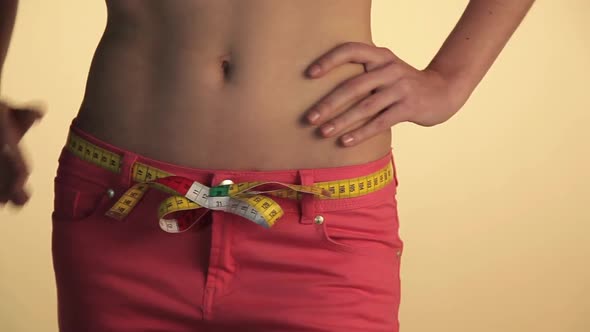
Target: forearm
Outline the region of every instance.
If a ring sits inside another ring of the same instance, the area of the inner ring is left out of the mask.
[[[440,73],[451,81],[465,96],[469,96],[487,72],[527,13],[535,0],[470,0],[462,16],[426,69],[430,69]]]
[[[16,15],[18,0],[0,0],[0,84],[1,82],[3,65],[5,60],[13,29]]]

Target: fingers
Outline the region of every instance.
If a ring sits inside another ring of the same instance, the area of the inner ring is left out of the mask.
[[[28,194],[25,193],[23,188],[29,176],[29,171],[21,152],[17,147],[12,147],[9,143],[5,143],[0,148],[0,175],[2,184],[0,187],[0,202],[5,203],[9,200],[12,200],[14,204],[21,205],[25,203],[28,199]]]
[[[9,159],[10,167],[13,169],[12,184],[9,188],[14,193],[22,189],[27,181],[29,174],[28,168],[21,153],[18,148],[11,152]]]
[[[0,208],[2,207],[10,201],[15,205],[20,206],[24,205],[28,201],[30,197],[28,193],[25,191],[21,189],[10,196],[4,196],[0,197]]]
[[[4,204],[10,200],[17,205],[23,205],[28,200],[29,196],[23,189],[29,175],[29,172],[21,152],[18,146],[19,134],[15,123],[7,113],[5,108],[0,113],[0,203]]]
[[[37,120],[39,120],[45,115],[40,110],[33,108],[18,108],[20,109],[11,108],[12,114],[14,119],[19,122],[24,123],[32,123]]]
[[[341,84],[331,92],[325,96],[307,112],[307,119],[312,124],[320,124],[332,118],[339,113],[346,105],[350,105],[363,97],[371,94],[370,92],[384,86],[388,86],[396,82],[402,74],[396,66],[391,64],[383,66],[380,70],[370,72],[353,78],[346,81]]]
[[[395,61],[397,58],[392,51],[384,47],[376,47],[370,44],[358,42],[346,42],[335,47],[323,55],[318,59],[308,68],[308,76],[316,78],[326,73],[339,65],[350,62],[364,65],[368,72],[385,63]]]
[[[410,117],[410,111],[400,103],[395,103],[391,106],[379,113],[367,124],[342,136],[341,141],[346,146],[353,146],[387,130],[396,124],[405,121]]]
[[[10,201],[16,205],[23,205],[28,201],[29,196],[24,189],[24,186],[29,176],[29,173],[25,164],[17,158],[5,158],[0,154],[0,159],[4,159],[0,164],[0,205],[3,205]]]
[[[17,142],[21,140],[24,135],[36,121],[38,121],[42,118],[44,114],[38,110],[33,108],[26,108],[16,109],[12,108],[10,111],[11,121],[16,124],[17,128]]]
[[[23,188],[22,188],[13,193],[13,194],[11,198],[13,204],[20,206],[23,206],[29,199],[29,195],[25,192]]]
[[[345,112],[330,120],[319,128],[325,137],[329,137],[340,134],[346,130],[351,128],[353,124],[363,119],[367,119],[375,115],[389,106],[403,98],[401,92],[395,86],[391,86],[362,100]],[[330,127],[334,128],[328,132],[325,131]]]

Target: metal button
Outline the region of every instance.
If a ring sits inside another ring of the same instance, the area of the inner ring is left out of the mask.
[[[222,181],[221,180],[220,185],[227,185],[234,184],[234,182],[233,181],[229,179],[226,179]]]
[[[113,198],[115,194],[115,191],[113,189],[109,188],[106,193],[108,194],[106,195],[110,198]]]
[[[314,220],[315,223],[318,224],[323,224],[324,220],[324,217],[321,215],[317,215]]]

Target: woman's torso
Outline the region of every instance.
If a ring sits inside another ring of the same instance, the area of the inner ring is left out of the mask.
[[[286,1],[264,0],[185,0],[173,1],[151,0],[107,0],[108,18],[105,32],[96,50],[90,70],[86,90],[77,121],[80,128],[110,143],[152,158],[191,167],[207,168],[264,170],[327,167],[356,164],[377,159],[387,153],[391,144],[391,130],[386,131],[352,147],[343,147],[338,141],[341,134],[328,138],[318,135],[318,128],[304,121],[308,109],[343,81],[363,73],[363,65],[350,63],[338,67],[321,78],[313,80],[305,76],[305,71],[314,60],[337,45],[350,40],[373,44],[370,27],[371,0],[292,0]],[[363,124],[364,120],[355,124],[353,128]]]

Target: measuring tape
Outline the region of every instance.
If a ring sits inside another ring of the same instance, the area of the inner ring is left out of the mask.
[[[105,214],[114,219],[123,220],[139,202],[150,187],[152,187],[172,195],[161,202],[158,211],[160,229],[170,233],[184,232],[193,226],[204,214],[202,209],[219,210],[239,215],[266,228],[271,228],[284,213],[279,204],[264,194],[291,199],[300,199],[304,193],[315,195],[319,199],[334,199],[355,197],[365,195],[381,189],[393,180],[394,170],[391,162],[379,170],[368,175],[354,178],[315,183],[311,186],[284,183],[273,181],[265,181],[245,182],[209,187],[185,177],[175,175],[136,161],[132,167],[132,179],[136,183],[127,190]],[[66,145],[67,149],[82,159],[116,173],[121,172],[122,157],[87,141],[70,131]]]

